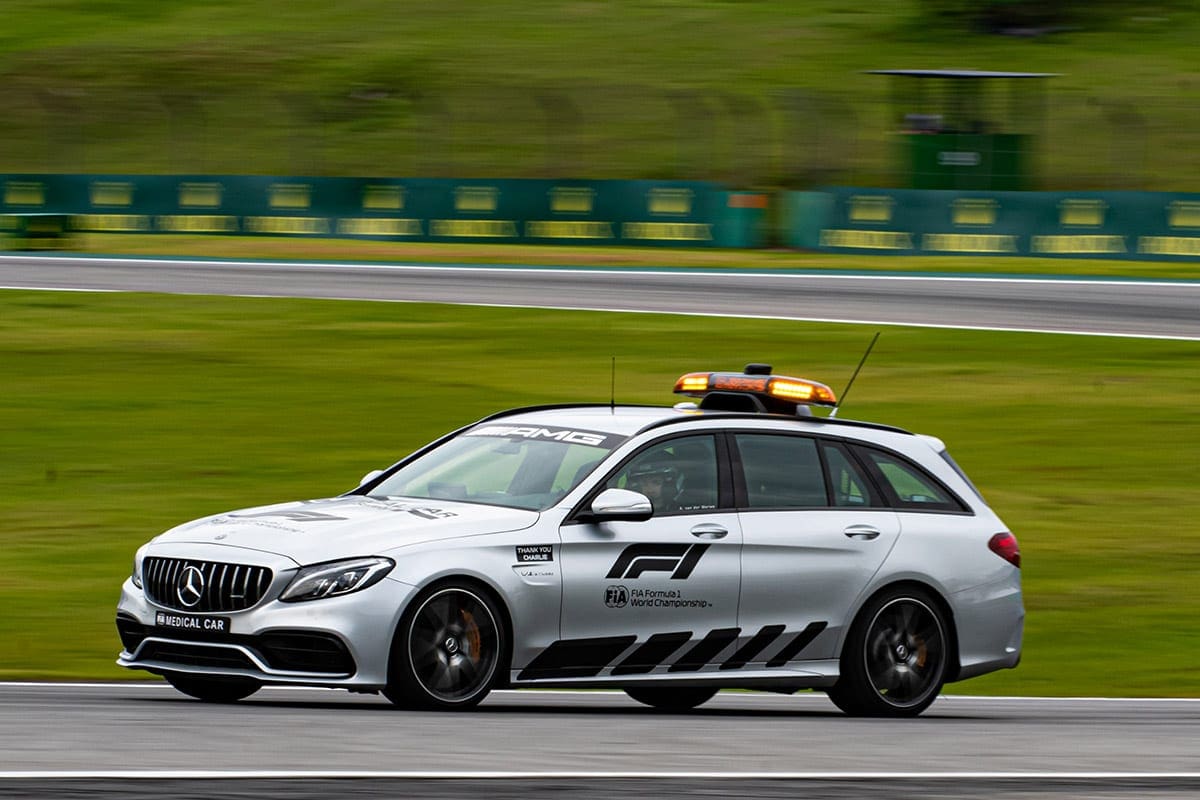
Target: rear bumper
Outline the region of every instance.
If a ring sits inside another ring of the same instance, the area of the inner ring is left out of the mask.
[[[959,656],[959,670],[952,680],[962,680],[997,670],[1016,667],[1021,657],[1025,613],[1021,591],[1019,570],[1014,569],[1011,577],[957,593],[950,598],[955,619]]]

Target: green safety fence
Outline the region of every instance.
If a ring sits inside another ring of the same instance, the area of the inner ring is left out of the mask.
[[[784,198],[785,241],[791,247],[833,252],[915,254],[1022,255],[1133,259],[1200,259],[1200,195],[1147,192],[1007,192],[898,190],[840,187],[820,192],[792,192]]]
[[[754,247],[763,245],[766,195],[729,191],[716,183],[676,181],[503,180],[403,179],[182,175],[102,175],[24,174],[0,176],[0,225],[17,234],[28,230],[33,219],[61,218],[64,231],[119,233],[187,233],[359,238],[384,240],[453,242],[507,242],[736,247]]]

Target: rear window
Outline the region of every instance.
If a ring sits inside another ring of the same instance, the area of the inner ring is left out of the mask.
[[[871,466],[884,491],[890,495],[889,499],[892,505],[902,509],[941,511],[968,511],[964,504],[935,478],[914,464],[893,454],[868,448],[857,448],[860,456]]]

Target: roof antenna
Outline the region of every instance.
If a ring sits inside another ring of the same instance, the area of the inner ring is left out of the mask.
[[[610,413],[615,415],[615,354],[611,358],[611,373],[610,396]]]
[[[844,403],[845,399],[854,383],[860,371],[868,358],[880,335],[880,332],[876,332],[849,381],[846,387],[839,396],[839,400],[838,405],[834,407],[829,416],[836,417],[838,411]]]

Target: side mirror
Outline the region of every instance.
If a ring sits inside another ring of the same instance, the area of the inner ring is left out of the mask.
[[[384,471],[376,469],[369,472],[360,479],[358,486],[360,487],[374,480],[383,474]]]
[[[593,522],[616,521],[645,521],[653,516],[653,507],[649,498],[637,492],[616,488],[610,488],[601,492],[593,501],[586,521]]]

